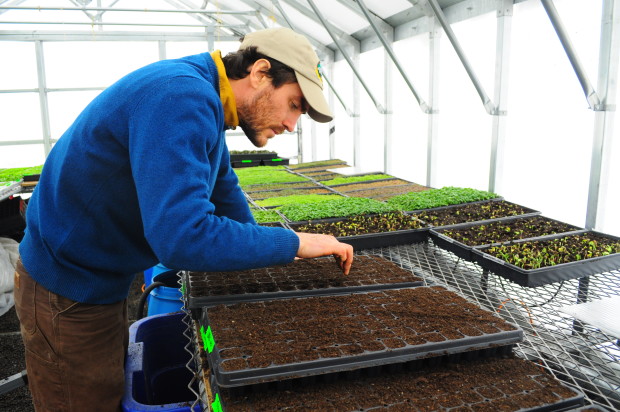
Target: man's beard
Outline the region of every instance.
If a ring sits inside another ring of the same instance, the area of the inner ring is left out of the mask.
[[[239,120],[239,125],[253,145],[257,147],[264,147],[267,143],[267,139],[259,140],[259,132],[269,127],[266,124],[273,115],[271,104],[272,90],[264,90],[249,102],[241,105],[237,108]]]

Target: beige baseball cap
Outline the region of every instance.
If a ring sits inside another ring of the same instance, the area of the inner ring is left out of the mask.
[[[302,92],[310,107],[308,113],[313,120],[322,123],[330,122],[333,117],[323,93],[323,82],[320,72],[319,59],[307,38],[287,28],[271,28],[246,34],[239,48],[241,50],[251,47],[256,47],[259,53],[279,61],[294,70]]]

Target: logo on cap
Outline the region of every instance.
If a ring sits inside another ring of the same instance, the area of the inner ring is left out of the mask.
[[[316,69],[315,68],[315,73],[317,76],[317,77],[321,82],[322,85],[322,76],[320,70],[320,63],[318,63]]]

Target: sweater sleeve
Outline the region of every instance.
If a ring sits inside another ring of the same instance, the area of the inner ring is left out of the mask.
[[[238,184],[238,178],[231,166],[229,153],[226,146],[223,151],[218,178],[216,181],[211,198],[216,207],[215,212],[216,216],[224,216],[243,223],[256,223],[254,218],[251,212],[246,198]]]
[[[214,188],[220,205],[227,205],[222,209],[233,208],[230,204],[239,202],[240,190],[231,190],[230,202],[224,202],[225,188],[232,188],[233,175],[218,176],[224,181],[217,184],[219,164],[225,144],[220,132],[223,128],[223,113],[219,97],[209,82],[203,79],[187,76],[167,79],[145,95],[137,105],[131,117],[129,131],[129,144],[130,160],[144,228],[144,236],[160,262],[167,267],[199,271],[217,271],[236,270],[288,263],[293,260],[299,245],[299,239],[293,231],[281,228],[262,227],[251,223],[244,223],[215,213],[216,207],[210,198]],[[248,208],[245,204],[235,209],[243,211]]]

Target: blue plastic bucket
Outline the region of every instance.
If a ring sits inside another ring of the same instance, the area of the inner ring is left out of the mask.
[[[168,412],[198,412],[203,409],[200,401],[193,410],[191,406],[196,402],[196,395],[187,387],[194,375],[185,367],[191,357],[184,349],[187,339],[183,333],[187,326],[182,322],[183,314],[170,314],[150,317],[136,321],[129,327],[129,346],[125,366],[125,392],[122,402],[122,411],[127,412],[147,411]],[[194,384],[193,389],[199,390]]]
[[[169,271],[172,269],[166,267],[160,263],[155,266],[144,271],[144,277],[145,287],[147,287],[153,282],[153,278],[159,274],[165,272]]]
[[[174,312],[181,310],[183,305],[181,292],[179,288],[177,270],[169,270],[155,275],[152,280],[153,282],[161,282],[165,284],[165,286],[159,286],[152,290],[149,294],[147,315],[149,316]]]

